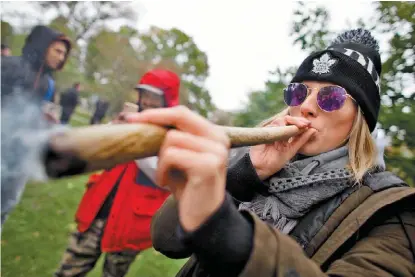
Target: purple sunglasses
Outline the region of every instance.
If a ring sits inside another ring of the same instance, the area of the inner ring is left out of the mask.
[[[343,87],[338,86],[334,85],[324,87],[320,88],[317,95],[317,103],[321,110],[328,112],[339,110],[343,106],[348,96],[354,101],[353,97],[349,95]],[[305,84],[299,83],[292,83],[287,86],[284,90],[284,100],[287,105],[292,107],[301,105],[305,100],[311,91],[316,88],[308,88]]]

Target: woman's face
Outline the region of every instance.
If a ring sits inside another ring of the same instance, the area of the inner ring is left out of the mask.
[[[351,131],[357,111],[357,107],[352,99],[348,96],[344,105],[338,110],[328,112],[321,110],[317,103],[317,95],[320,88],[335,84],[323,82],[309,81],[302,82],[309,88],[311,89],[308,96],[302,104],[298,106],[289,108],[289,112],[291,116],[303,117],[307,119],[311,122],[311,127],[317,130],[317,132],[299,151],[300,154],[311,156],[326,152],[334,149],[342,145],[348,137]]]

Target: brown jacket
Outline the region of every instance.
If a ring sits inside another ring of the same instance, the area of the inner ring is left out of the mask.
[[[268,276],[289,277],[357,276],[394,276],[411,277],[415,276],[415,207],[413,203],[415,199],[415,188],[401,187],[391,188],[375,193],[369,188],[364,186],[353,193],[336,209],[304,249],[292,238],[279,232],[263,222],[253,214],[244,211],[244,216],[252,218],[254,229],[254,237],[253,248],[249,259],[239,276],[250,277]],[[175,237],[175,229],[178,223],[177,209],[175,200],[170,196],[154,217],[152,224],[152,240],[156,249],[161,249],[164,254],[174,258],[181,258],[188,257],[193,253],[187,253],[177,241]],[[176,276],[198,277],[203,275],[197,273],[198,261],[193,255]]]

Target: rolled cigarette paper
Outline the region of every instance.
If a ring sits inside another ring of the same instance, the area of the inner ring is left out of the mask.
[[[115,124],[113,125],[96,125],[85,127],[75,128],[52,136],[47,147],[49,153],[46,157],[61,157],[68,156],[73,157],[76,161],[76,170],[65,170],[62,164],[58,170],[52,170],[53,165],[53,161],[49,161],[50,166],[48,172],[49,176],[56,177],[79,174],[102,169],[107,169],[119,164],[134,160],[157,155],[168,130],[169,129],[150,124]],[[237,147],[271,143],[280,140],[289,138],[302,132],[296,126],[268,127],[249,128],[220,126],[230,138],[231,143],[231,147]]]

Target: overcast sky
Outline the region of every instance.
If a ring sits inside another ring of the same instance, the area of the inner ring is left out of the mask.
[[[241,108],[249,91],[263,88],[265,82],[268,78],[268,72],[279,67],[283,68],[299,65],[307,55],[297,47],[293,47],[289,33],[292,20],[292,12],[297,3],[293,1],[261,0],[211,0],[207,1],[183,0],[137,0],[132,3],[139,13],[139,19],[136,26],[139,30],[145,31],[151,26],[166,28],[176,27],[192,37],[200,49],[207,54],[210,67],[210,74],[206,84],[212,96],[214,102],[220,109],[231,110]],[[331,19],[328,23],[331,30],[340,31],[344,30],[347,22],[355,23],[358,18],[368,18],[372,15],[373,9],[371,1],[329,1],[309,2],[313,5],[324,5],[331,15]],[[3,1],[4,7],[30,10],[30,6],[20,2],[13,2],[6,5]]]
[[[205,1],[183,0],[141,0],[136,3],[137,10],[141,11],[141,17],[137,25],[138,29],[144,30],[152,25],[164,28],[176,27],[193,37],[199,48],[207,53],[210,67],[210,76],[207,80],[207,86],[212,96],[214,103],[220,108],[228,110],[239,108],[246,97],[248,91],[262,88],[268,77],[268,72],[279,66],[283,68],[294,65],[299,65],[306,55],[298,48],[292,47],[292,40],[289,36],[290,24],[293,10],[296,5],[295,1],[258,0],[213,0]],[[321,1],[317,3],[327,7],[331,15],[330,29],[341,30],[345,28],[347,20],[353,23],[360,17],[368,17],[372,15],[373,9],[370,2],[354,1]]]

